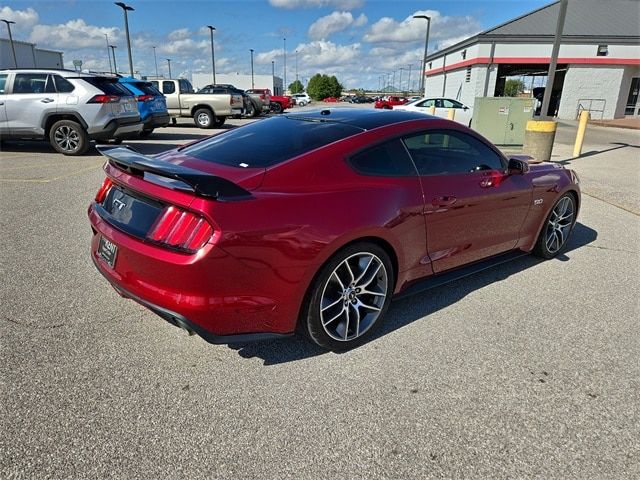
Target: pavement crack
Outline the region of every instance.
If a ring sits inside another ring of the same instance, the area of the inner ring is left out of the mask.
[[[35,330],[47,330],[54,329],[66,326],[67,325],[63,323],[44,326],[38,326],[26,323],[23,323],[11,318],[2,315],[2,319],[8,322],[19,326],[25,328]]]
[[[622,252],[626,253],[637,254],[638,252],[630,250],[614,248],[596,245],[588,244],[584,246],[589,248],[593,248],[603,250],[613,251]]]

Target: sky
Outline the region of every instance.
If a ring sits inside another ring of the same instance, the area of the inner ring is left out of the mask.
[[[316,73],[335,75],[346,88],[377,88],[381,74],[404,68],[405,79],[411,64],[414,77],[423,55],[426,21],[410,18],[417,13],[432,17],[429,45],[430,53],[547,4],[552,0],[429,1],[375,0],[221,0],[196,1],[178,0],[127,0],[136,11],[128,12],[134,70],[143,75],[156,75],[153,49],[155,45],[159,74],[168,75],[166,58],[171,58],[171,72],[189,78],[193,72],[211,72],[210,34],[207,25],[215,26],[214,40],[217,73],[251,73],[250,49],[254,49],[254,70],[256,74],[271,74],[271,62],[275,61],[276,75],[283,77],[284,41],[286,37],[287,84],[296,79],[296,62],[298,78],[305,82]],[[110,1],[87,0],[21,1],[0,2],[0,19],[13,20],[12,31],[14,39],[35,43],[38,47],[63,51],[66,68],[73,68],[72,60],[83,60],[83,68],[99,71],[109,71],[106,41],[116,46],[118,70],[128,69],[123,11]],[[0,23],[0,37],[8,38],[5,25]]]

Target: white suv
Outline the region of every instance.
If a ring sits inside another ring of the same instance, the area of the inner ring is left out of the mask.
[[[87,150],[90,140],[105,141],[111,139],[120,139],[125,135],[140,132],[143,126],[140,120],[137,101],[131,93],[119,85],[116,77],[99,76],[69,70],[49,69],[12,69],[0,71],[0,140],[16,138],[37,138],[48,139],[55,150],[66,155],[80,155]]]
[[[310,103],[311,103],[311,99],[307,93],[299,93],[297,94],[293,94],[292,96],[295,100],[297,105],[302,106],[304,106]]]

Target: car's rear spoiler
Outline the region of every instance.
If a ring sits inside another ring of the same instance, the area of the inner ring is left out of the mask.
[[[109,163],[115,167],[131,174],[143,176],[145,172],[158,176],[177,180],[197,195],[214,198],[223,201],[245,200],[252,197],[250,192],[230,181],[218,176],[183,166],[170,163],[146,156],[139,153],[127,146],[116,147],[103,145],[99,145],[95,148],[107,158]],[[173,189],[184,189],[174,184]]]

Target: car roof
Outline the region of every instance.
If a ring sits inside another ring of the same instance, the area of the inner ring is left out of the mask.
[[[366,130],[402,122],[414,120],[437,119],[437,117],[409,111],[388,110],[384,111],[364,109],[346,108],[326,108],[319,110],[315,110],[302,113],[288,114],[287,118],[303,120],[342,123]]]
[[[4,73],[8,73],[12,72],[17,73],[34,73],[53,74],[57,74],[61,76],[66,78],[101,77],[109,77],[109,74],[103,74],[84,72],[73,70],[66,69],[44,68],[10,68],[0,70],[0,72]]]

